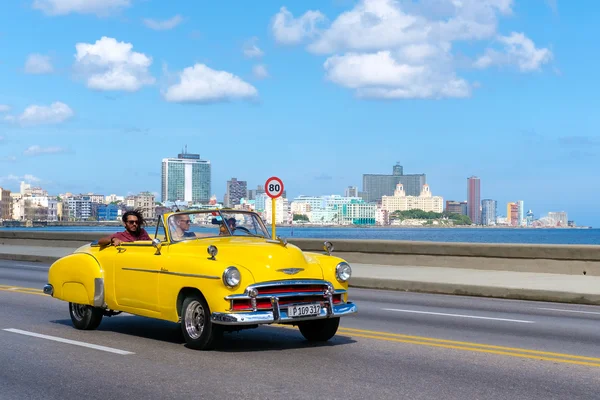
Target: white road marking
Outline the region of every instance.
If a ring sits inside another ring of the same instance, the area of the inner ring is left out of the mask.
[[[477,319],[492,320],[503,321],[507,322],[528,323],[535,323],[534,321],[520,320],[489,317],[474,316],[468,315],[453,314],[421,311],[412,310],[396,309],[391,309],[385,308],[382,310],[391,311],[411,313],[426,314],[435,315],[456,317]]]
[[[136,353],[131,352],[108,347],[77,341],[62,338],[58,337],[40,334],[17,329],[9,328],[11,329],[3,329],[4,331],[45,339],[65,343],[85,347],[103,351],[109,352],[122,355],[127,355],[134,354]]]
[[[591,314],[600,315],[600,312],[583,311],[577,310],[558,309],[552,308],[539,308],[537,309],[544,310],[556,311],[565,312],[578,313],[587,314]]]

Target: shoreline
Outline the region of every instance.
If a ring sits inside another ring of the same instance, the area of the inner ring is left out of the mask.
[[[487,229],[510,230],[583,230],[595,229],[590,226],[558,227],[534,227],[512,226],[492,226],[470,225],[387,225],[333,225],[311,224],[276,224],[276,228],[301,229],[311,228],[326,229],[425,229]],[[95,223],[87,221],[81,223],[73,222],[62,223],[58,222],[42,223],[35,223],[28,226],[24,223],[12,223],[8,225],[0,225],[0,230],[52,228],[69,227],[91,228],[96,227],[121,227],[124,225],[119,222],[99,222]],[[155,224],[145,225],[148,228],[157,226]],[[269,230],[272,224],[264,224]]]

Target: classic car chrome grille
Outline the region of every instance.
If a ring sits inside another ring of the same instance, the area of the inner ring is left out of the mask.
[[[244,294],[228,296],[226,299],[231,301],[231,311],[246,311],[269,310],[273,309],[272,299],[276,297],[280,308],[285,309],[291,305],[295,305],[311,303],[321,303],[323,307],[329,300],[328,290],[331,285],[325,281],[277,281],[252,285],[247,288]],[[335,290],[331,295],[331,300],[333,304],[338,304],[343,303],[343,296],[347,290]]]

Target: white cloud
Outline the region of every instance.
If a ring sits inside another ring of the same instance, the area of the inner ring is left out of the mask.
[[[260,79],[264,79],[270,76],[265,65],[259,64],[260,65],[255,65],[253,68],[253,74],[255,78]]]
[[[244,46],[243,51],[244,55],[249,58],[258,58],[263,56],[264,52],[258,47],[256,43],[258,40],[258,38],[254,37],[253,38],[247,41]]]
[[[474,63],[463,54],[456,56],[453,50],[456,42],[462,42],[461,53],[468,52],[467,46],[482,40],[488,40],[498,36],[499,18],[512,15],[513,0],[422,0],[418,2],[405,0],[360,0],[355,6],[339,15],[327,26],[317,29],[316,23],[326,22],[324,17],[319,11],[310,11],[296,20],[284,7],[275,16],[271,28],[276,39],[282,43],[297,44],[307,37],[311,38],[305,49],[313,54],[327,56],[324,66],[327,78],[332,82],[356,91],[358,97],[381,98],[425,98],[468,97],[477,85],[470,83],[457,72],[460,67],[471,68]],[[550,59],[546,49],[535,49],[532,43],[512,35],[502,39],[511,62],[518,64],[522,71],[532,70]],[[479,67],[500,62],[499,52],[487,52],[485,58],[478,62]]]
[[[2,113],[7,112],[11,110],[11,107],[7,105],[1,104],[0,105],[0,113]]]
[[[29,74],[47,74],[53,72],[53,67],[49,56],[45,56],[40,54],[35,53],[29,55],[26,61],[25,66],[25,72]]]
[[[299,43],[306,38],[314,36],[317,32],[317,24],[324,22],[326,18],[320,11],[308,11],[299,18],[294,18],[292,14],[285,7],[281,7],[280,11],[274,16],[271,26],[272,31],[277,42],[284,44],[295,44]]]
[[[76,43],[75,69],[86,78],[88,88],[107,91],[127,91],[131,92],[139,90],[145,85],[152,85],[155,81],[148,70],[152,62],[152,58],[142,53],[132,51],[133,45],[129,43],[119,42],[115,38],[103,37],[93,44],[81,43]]]
[[[0,162],[13,162],[17,160],[18,159],[14,156],[6,156],[1,158],[0,157]]]
[[[66,152],[66,149],[62,148],[63,147],[54,146],[42,148],[41,146],[37,145],[33,145],[26,149],[23,154],[27,156],[36,156],[46,154],[54,154]]]
[[[19,182],[20,181],[24,181],[27,183],[36,183],[41,182],[41,179],[30,174],[26,174],[22,176],[18,176],[13,174],[9,174],[9,175],[1,177],[0,178],[0,182],[13,181]]]
[[[510,36],[499,36],[498,41],[504,45],[504,52],[500,52],[496,50],[488,48],[485,53],[476,60],[474,64],[475,68],[486,68],[495,65],[514,65],[518,67],[521,72],[529,72],[539,70],[543,64],[547,63],[552,60],[553,56],[551,51],[546,48],[536,48],[534,42],[522,33],[513,32]]]
[[[176,15],[169,19],[162,21],[147,18],[143,20],[144,24],[149,28],[155,30],[168,30],[172,29],[181,23],[183,19],[180,15]]]
[[[216,102],[230,99],[255,97],[258,93],[255,87],[245,82],[237,76],[225,71],[220,71],[214,70],[203,64],[195,64],[194,66],[186,68],[179,74],[179,83],[173,85],[169,87],[164,94],[165,99],[170,102]]]
[[[113,12],[126,7],[130,5],[131,1],[129,0],[34,0],[32,8],[40,10],[47,15],[53,16],[66,15],[71,13],[90,14],[95,14],[99,16],[107,16]]]
[[[358,97],[392,99],[411,98],[469,97],[471,90],[469,84],[463,79],[458,78],[450,71],[442,71],[435,68],[435,64],[412,64],[404,62],[401,54],[394,55],[389,51],[383,51],[369,54],[349,53],[342,56],[335,56],[328,58],[324,65],[329,80],[347,88],[356,89]]]
[[[24,126],[28,126],[46,124],[55,124],[63,122],[74,116],[73,110],[67,105],[61,102],[55,102],[48,106],[32,105],[26,108],[22,114],[18,116],[9,115],[5,117],[5,120],[11,122],[17,122]]]

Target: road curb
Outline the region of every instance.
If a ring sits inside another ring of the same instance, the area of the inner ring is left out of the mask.
[[[21,261],[32,262],[53,263],[61,257],[49,256],[39,255],[17,254],[0,253],[0,259],[4,260]]]
[[[532,289],[510,288],[505,288],[488,286],[446,283],[410,281],[372,278],[352,277],[348,286],[357,288],[391,290],[413,292],[481,297],[551,302],[593,305],[600,305],[600,295]]]
[[[511,288],[505,288],[488,286],[446,283],[411,281],[375,278],[352,277],[349,286],[356,288],[390,290],[423,293],[455,295],[537,301],[567,303],[575,304],[600,305],[600,295],[531,289]],[[0,253],[0,259],[18,261],[52,263],[61,257],[52,256],[17,254]]]

